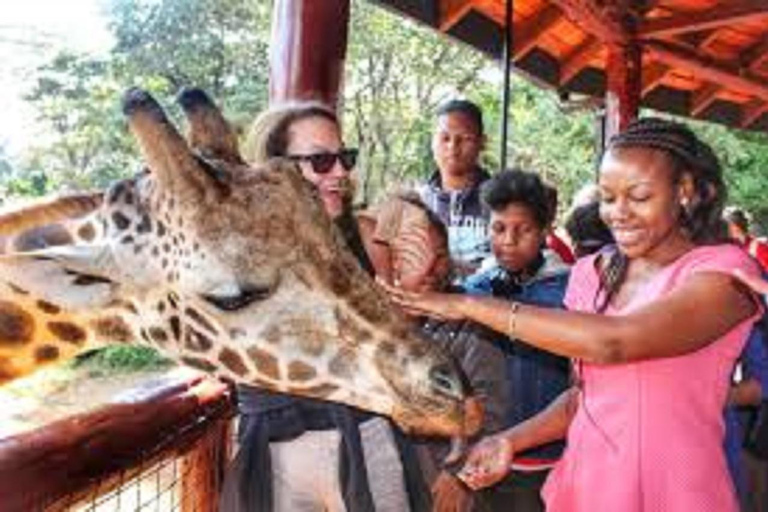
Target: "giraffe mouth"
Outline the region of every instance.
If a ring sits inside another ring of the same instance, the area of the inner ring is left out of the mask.
[[[484,411],[481,401],[472,395],[460,401],[453,413],[443,414],[426,413],[422,412],[417,414],[409,410],[397,410],[391,414],[396,423],[405,431],[428,436],[450,437],[458,444],[462,443],[464,439],[471,437],[478,433],[482,425],[484,417]]]
[[[479,398],[473,396],[469,396],[463,401],[464,413],[464,422],[462,435],[466,437],[471,437],[479,432],[483,422],[485,414],[483,405]]]

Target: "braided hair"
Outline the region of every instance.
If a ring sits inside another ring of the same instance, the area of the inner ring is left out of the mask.
[[[614,136],[609,142],[606,152],[632,148],[645,148],[662,152],[670,162],[675,185],[687,174],[693,180],[694,195],[690,204],[681,210],[680,223],[692,241],[698,245],[717,242],[722,236],[721,216],[726,197],[726,189],[719,160],[710,146],[701,140],[686,126],[680,123],[657,118],[645,118],[633,122],[622,132]],[[600,278],[600,288],[595,299],[598,311],[604,311],[626,278],[629,260],[619,250],[603,254],[599,270]]]

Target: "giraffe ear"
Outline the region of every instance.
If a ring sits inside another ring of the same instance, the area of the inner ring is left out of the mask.
[[[109,251],[103,246],[62,246],[48,248],[44,250],[0,256],[0,291],[6,284],[14,293],[29,294],[68,310],[74,311],[106,306],[120,299],[121,285],[106,276],[117,275],[118,271]]]
[[[188,122],[187,138],[190,146],[199,152],[204,157],[217,159],[234,164],[244,164],[243,160],[239,153],[237,135],[230,124],[213,101],[202,89],[184,89],[177,98],[184,112]]]
[[[141,153],[152,173],[157,179],[158,187],[175,195],[182,201],[193,204],[211,192],[218,195],[222,187],[217,176],[219,170],[193,153],[190,148],[167,117],[161,107],[150,94],[142,90],[134,88],[126,93],[123,100],[123,111],[127,118],[129,127],[139,145]]]

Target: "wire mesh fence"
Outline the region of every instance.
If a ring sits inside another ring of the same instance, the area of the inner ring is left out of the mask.
[[[167,452],[113,475],[105,475],[86,489],[68,495],[53,503],[40,508],[45,511],[96,512],[209,512],[215,511],[222,482],[224,465],[231,455],[231,420],[221,419],[199,427],[204,429],[200,437],[190,444],[188,438],[182,442],[186,446],[180,450],[173,448]]]
[[[234,411],[233,390],[225,385],[197,375],[175,374],[135,387],[130,399],[117,399],[86,413],[63,417],[0,439],[0,512],[72,511],[77,512],[212,512],[216,510],[223,482],[225,467],[232,453]]]

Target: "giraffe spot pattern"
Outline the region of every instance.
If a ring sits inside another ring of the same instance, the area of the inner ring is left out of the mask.
[[[18,372],[15,371],[10,359],[6,358],[0,357],[0,384],[11,380],[16,377]]]
[[[154,326],[150,327],[147,334],[151,340],[161,346],[165,346],[168,341],[168,336],[165,330],[161,327]]]
[[[92,223],[89,222],[79,227],[77,234],[80,239],[87,242],[94,240],[96,235],[96,231]]]
[[[275,345],[279,345],[283,337],[282,332],[279,326],[272,326],[263,334],[263,338],[269,343]]]
[[[184,311],[187,316],[198,325],[209,332],[216,335],[219,331],[214,326],[211,321],[202,314],[196,310],[192,308],[187,307]]]
[[[57,322],[48,322],[47,325],[48,330],[57,338],[61,341],[76,345],[81,345],[86,341],[87,335],[86,331],[80,327],[70,322]]]
[[[139,223],[136,227],[136,233],[142,234],[150,232],[152,228],[152,224],[150,219],[147,214],[143,214]]]
[[[181,327],[179,317],[174,315],[169,318],[169,322],[174,340],[178,342],[181,338]]]
[[[42,345],[35,350],[34,355],[35,361],[41,363],[53,361],[59,358],[60,354],[59,348],[53,345]]]
[[[242,377],[247,375],[249,371],[245,363],[239,354],[233,350],[228,348],[221,349],[219,356],[219,361],[226,367],[234,373]]]
[[[127,229],[130,225],[130,219],[126,215],[119,211],[112,212],[111,218],[112,222],[116,228],[120,231]]]
[[[280,378],[279,367],[277,359],[269,353],[257,347],[250,347],[245,351],[255,366],[258,373],[274,380],[279,380]]]
[[[203,371],[207,373],[211,373],[216,372],[217,368],[214,364],[207,360],[200,358],[189,356],[182,356],[181,359],[182,363],[184,364]]]
[[[353,350],[346,348],[342,348],[329,363],[328,369],[331,374],[343,379],[352,376],[357,370],[357,355]]]
[[[42,300],[38,300],[36,303],[37,308],[43,312],[49,315],[55,315],[61,313],[61,308],[58,306],[49,302]]]
[[[207,352],[212,348],[213,344],[212,340],[210,338],[196,330],[188,327],[185,333],[185,347],[196,352]]]
[[[334,312],[337,322],[340,337],[349,343],[356,344],[364,343],[370,341],[373,337],[369,331],[359,326],[358,322],[354,321],[351,317],[340,309],[336,308]]]
[[[310,380],[316,377],[317,373],[315,369],[306,363],[299,361],[292,361],[288,367],[288,378],[290,381],[303,382]]]
[[[129,343],[134,340],[134,333],[124,319],[118,316],[111,316],[97,319],[94,323],[95,330],[98,335],[108,341],[112,341],[122,343]]]
[[[27,312],[12,302],[0,300],[0,345],[22,345],[31,342],[34,334],[35,326],[33,317]]]

